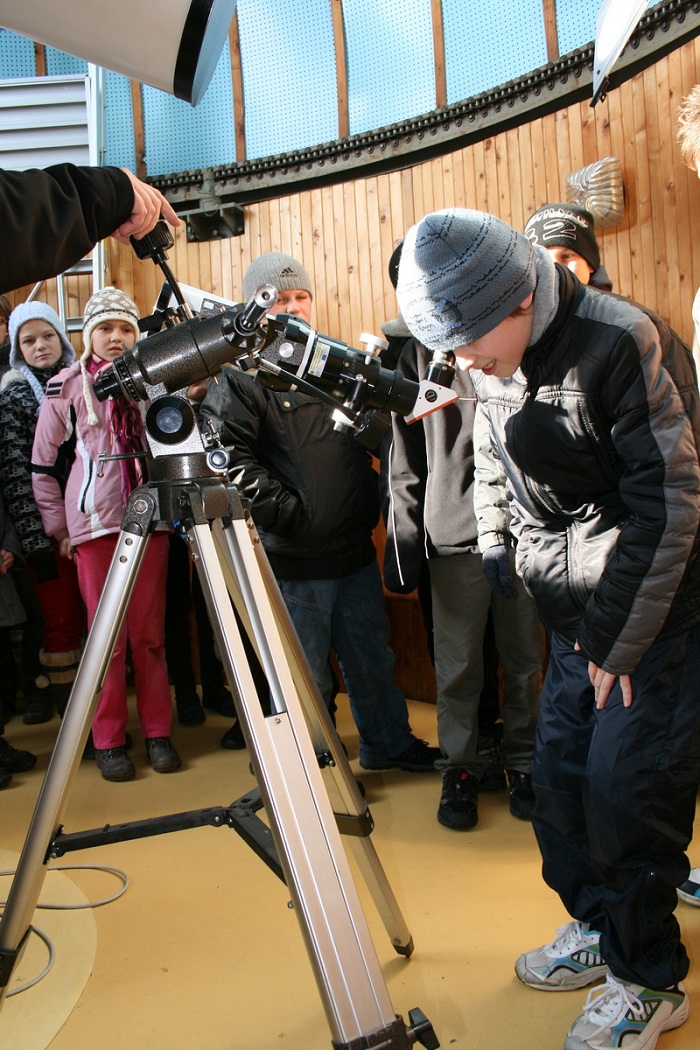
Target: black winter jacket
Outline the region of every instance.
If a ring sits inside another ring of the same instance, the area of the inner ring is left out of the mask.
[[[417,586],[424,557],[448,556],[478,550],[473,494],[474,478],[473,426],[476,404],[476,397],[470,375],[458,371],[452,385],[452,390],[459,394],[459,400],[409,425],[402,416],[392,415],[392,442],[387,454],[382,457],[383,486],[386,490],[386,510],[387,538],[384,560],[384,585],[393,592],[408,593]],[[409,339],[402,350],[396,365],[408,380],[420,381],[431,358],[429,351],[417,339]]]
[[[59,164],[47,168],[14,172],[0,171],[0,227],[7,245],[21,246],[21,250],[3,251],[0,255],[0,293],[56,275],[77,262],[100,240],[110,235],[132,212],[134,193],[130,179],[121,169],[113,167],[79,167],[69,164]]]
[[[225,367],[216,381],[212,381],[200,409],[203,421],[211,420],[232,455],[231,474],[250,503],[252,515],[275,575],[280,578],[333,579],[344,577],[371,563],[377,554],[371,536],[379,518],[379,502],[376,476],[372,468],[370,455],[352,436],[334,431],[329,409],[316,399],[297,392],[274,392],[235,368]]]
[[[25,559],[37,573],[41,582],[58,577],[52,545],[45,532],[41,516],[34,498],[31,475],[31,456],[39,406],[34,391],[23,374],[12,368],[3,378],[0,393],[0,485],[8,513],[18,533]],[[55,375],[61,366],[57,364],[52,370],[33,370],[36,377],[44,387],[51,374]]]
[[[535,598],[544,624],[573,643],[577,639],[585,656],[604,670],[615,675],[631,673],[662,629],[678,632],[700,621],[700,465],[700,414],[694,368],[688,347],[659,319],[626,300],[582,286],[570,272],[558,266],[559,302],[556,316],[538,343],[527,350],[520,369],[508,380],[473,372],[474,386],[488,413],[495,448],[507,475],[519,574]]]

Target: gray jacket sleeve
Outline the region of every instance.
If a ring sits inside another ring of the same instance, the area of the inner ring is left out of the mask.
[[[477,521],[479,549],[482,553],[494,545],[507,545],[510,540],[510,526],[511,518],[506,491],[506,476],[491,443],[489,418],[482,404],[477,404],[473,433],[475,464],[474,502]]]

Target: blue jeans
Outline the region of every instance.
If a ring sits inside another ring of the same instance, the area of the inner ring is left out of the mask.
[[[385,611],[382,584],[377,562],[373,562],[355,573],[338,579],[296,580],[278,579],[279,586],[324,701],[330,706],[332,695],[332,678],[328,662],[330,650],[335,653],[344,678],[352,714],[359,733],[361,759],[380,762],[394,758],[408,748],[414,740],[410,729],[406,702],[402,692],[393,680],[394,655],[389,646],[389,623]]]
[[[596,711],[587,660],[562,638],[552,634],[550,662],[541,695],[533,769],[536,808],[533,823],[543,859],[543,876],[575,919],[588,922],[601,933],[601,953],[615,977],[655,989],[667,988],[686,977],[688,960],[674,912],[677,902],[676,888],[688,875],[690,866],[685,851],[692,835],[697,787],[700,774],[700,705],[697,698],[700,679],[700,627],[677,635],[657,638],[631,676],[633,700],[629,709],[623,706],[619,683],[615,684],[604,708]]]

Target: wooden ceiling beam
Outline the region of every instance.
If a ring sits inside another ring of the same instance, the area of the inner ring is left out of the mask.
[[[547,56],[548,63],[556,62],[560,57],[558,39],[556,8],[556,0],[542,0]]]
[[[245,126],[245,106],[242,67],[238,20],[238,14],[236,10],[229,28],[229,39],[233,104],[234,128],[236,159],[238,163],[244,162],[247,156],[246,149]]]
[[[338,120],[338,137],[341,139],[349,137],[349,109],[347,63],[343,8],[342,0],[331,0],[331,8],[332,24],[336,63],[337,100]]]
[[[442,108],[447,105],[446,72],[443,17],[441,0],[431,0],[431,8],[433,35],[434,68],[435,76],[436,109]]]
[[[44,45],[35,41],[33,42],[35,62],[35,75],[39,77],[43,77],[47,75],[46,62],[46,50]]]

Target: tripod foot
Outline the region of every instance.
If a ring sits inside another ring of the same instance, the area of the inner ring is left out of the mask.
[[[370,1050],[375,1047],[379,1050],[408,1050],[417,1041],[430,1050],[438,1050],[440,1044],[430,1023],[420,1009],[416,1008],[408,1012],[413,1026],[407,1028],[400,1016],[396,1016],[393,1022],[382,1030],[373,1032],[349,1043],[332,1042],[333,1050]]]

